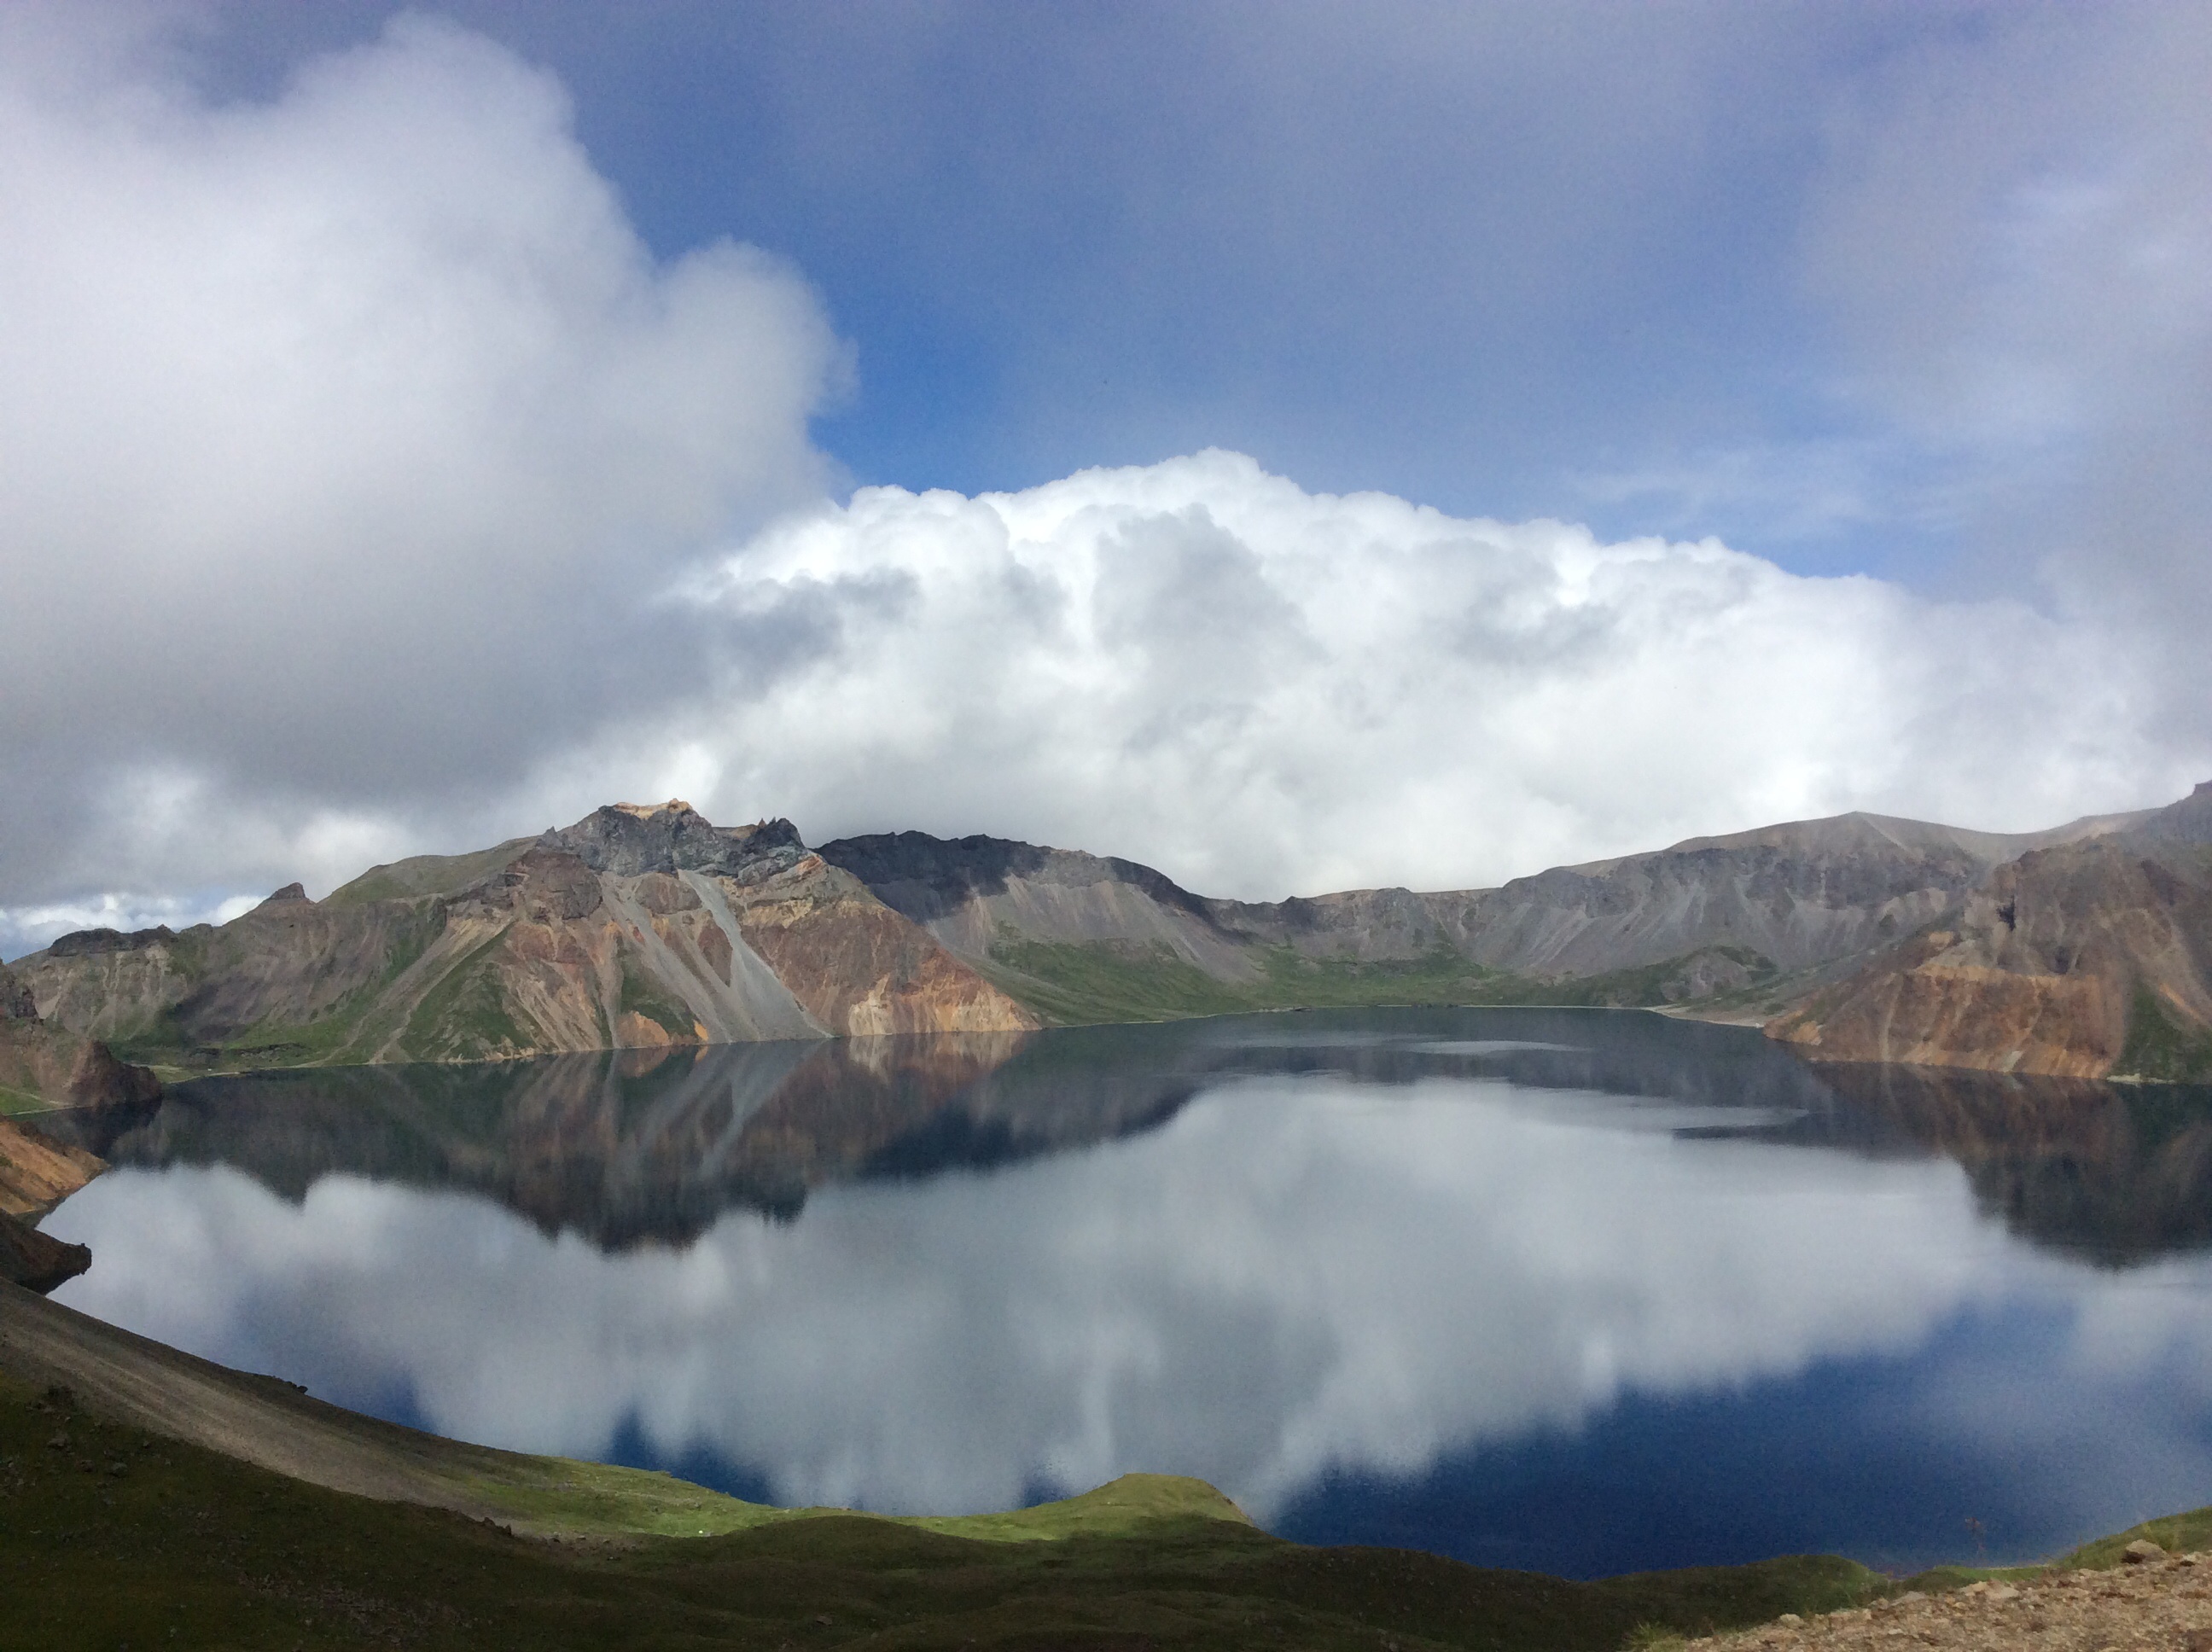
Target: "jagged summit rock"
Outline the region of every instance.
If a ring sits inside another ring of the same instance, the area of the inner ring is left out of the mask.
[[[109,927],[99,927],[63,934],[52,943],[48,950],[49,956],[64,957],[140,950],[174,939],[174,932],[165,925],[125,933]]]
[[[306,902],[307,899],[303,884],[295,881],[274,891],[258,904],[264,908],[295,902]]]
[[[794,825],[785,818],[739,828],[717,828],[685,801],[673,799],[660,805],[616,804],[604,806],[572,826],[548,831],[537,841],[545,847],[568,851],[595,872],[625,877],[689,871],[754,880],[793,867],[808,853]]]

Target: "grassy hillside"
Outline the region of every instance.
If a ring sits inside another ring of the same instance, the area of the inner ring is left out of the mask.
[[[612,1502],[550,1479],[536,1513],[564,1508],[575,1521],[537,1539],[456,1513],[331,1491],[79,1411],[67,1398],[0,1378],[0,1649],[148,1646],[683,1647],[1238,1646],[1608,1649],[1642,1623],[1699,1628],[1848,1603],[1880,1585],[1850,1562],[1816,1558],[1579,1584],[1389,1550],[1303,1548],[1262,1534],[1199,1483],[1145,1476],[1019,1515],[903,1521],[834,1512],[762,1509],[659,1477],[608,1471]],[[675,1517],[712,1519],[708,1535],[660,1535]],[[589,1479],[589,1467],[544,1460],[549,1476]],[[641,1480],[659,1481],[659,1497],[635,1498]]]
[[[1159,944],[1146,948],[1116,943],[1060,944],[1006,938],[977,965],[1003,990],[1047,1022],[1061,1025],[1155,1021],[1254,1011],[1389,1005],[1643,1006],[1698,1001],[1716,977],[1739,992],[1743,982],[1771,981],[1776,973],[1770,961],[1743,948],[1709,948],[1655,964],[1557,981],[1483,967],[1445,948],[1413,960],[1314,959],[1285,945],[1255,952],[1259,979],[1242,983],[1219,981]]]

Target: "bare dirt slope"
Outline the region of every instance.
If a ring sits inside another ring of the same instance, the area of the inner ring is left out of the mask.
[[[56,1139],[16,1121],[0,1118],[0,1213],[21,1218],[38,1218],[106,1169],[103,1160],[81,1148]]]

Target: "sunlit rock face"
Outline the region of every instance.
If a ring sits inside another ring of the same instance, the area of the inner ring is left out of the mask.
[[[1819,1060],[1892,1062],[2074,1077],[2199,1078],[2212,1072],[2212,782],[2186,799],[2094,840],[2033,851],[1996,869],[1949,916],[1771,1025],[1771,1033]]]
[[[290,889],[222,927],[67,937],[19,967],[49,1019],[186,1066],[293,1066],[504,1058],[556,1052],[884,1034],[1018,1031],[1036,1025],[1032,1017],[851,878],[807,851],[787,821],[724,830],[681,804],[608,806],[572,827],[465,856],[422,858],[375,869],[317,902]]]

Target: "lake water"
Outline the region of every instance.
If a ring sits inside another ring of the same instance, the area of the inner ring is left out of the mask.
[[[118,1165],[47,1218],[47,1230],[94,1248],[94,1268],[56,1294],[75,1307],[228,1364],[278,1374],[342,1405],[490,1445],[656,1466],[755,1499],[946,1513],[1014,1507],[1143,1469],[1203,1476],[1274,1531],[1304,1540],[1389,1543],[1576,1576],[1822,1549],[1901,1570],[1945,1559],[2035,1558],[2154,1514],[2212,1502],[2212,1099],[2201,1092],[1805,1066],[1753,1033],[1620,1011],[1407,1011],[1265,1016],[1034,1035],[772,1045],[459,1067],[368,1069],[200,1081],[90,1142]]]

